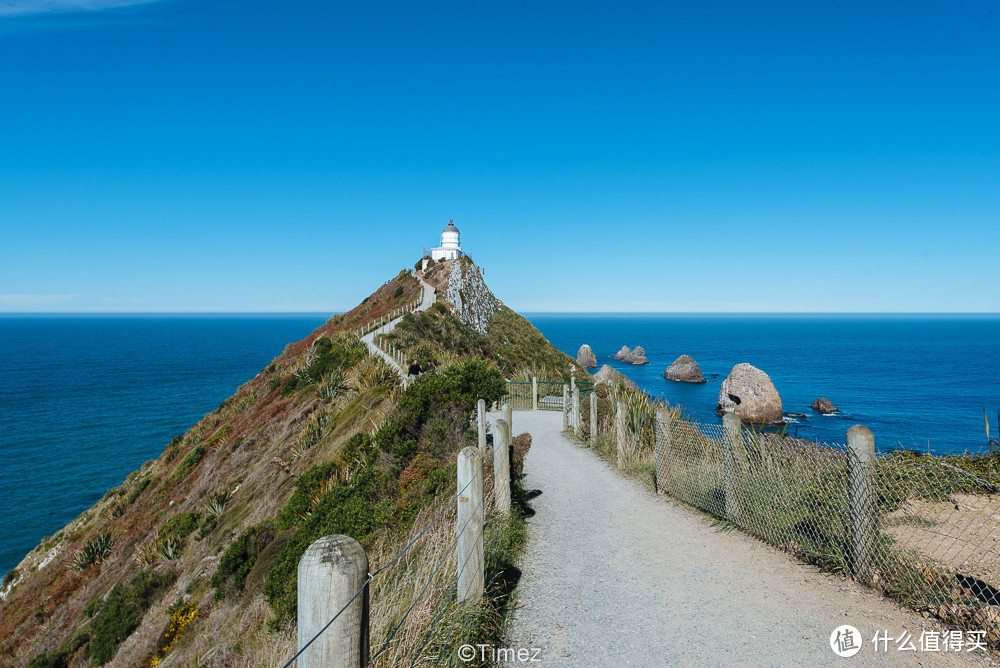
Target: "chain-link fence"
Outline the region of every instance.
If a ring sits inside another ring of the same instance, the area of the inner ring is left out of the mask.
[[[919,455],[908,451],[876,454],[869,430],[856,427],[848,432],[848,445],[813,443],[799,438],[740,427],[738,421],[721,426],[657,417],[653,440],[634,433],[626,420],[623,448],[631,459],[647,457],[654,466],[657,490],[724,520],[765,541],[831,571],[843,571],[919,611],[925,611],[951,625],[982,632],[995,647],[1000,647],[1000,607],[1000,558],[1000,478],[995,457]]]

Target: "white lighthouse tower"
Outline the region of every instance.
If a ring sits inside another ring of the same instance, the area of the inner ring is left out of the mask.
[[[449,260],[456,259],[464,255],[460,243],[460,232],[454,224],[452,219],[444,229],[441,234],[440,246],[431,249],[431,257],[435,262],[443,260]]]

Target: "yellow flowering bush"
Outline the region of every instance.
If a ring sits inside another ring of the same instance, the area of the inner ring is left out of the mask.
[[[193,604],[186,604],[172,614],[169,622],[157,645],[157,649],[149,664],[153,667],[160,664],[169,652],[177,643],[183,635],[188,625],[194,620],[198,613],[198,608]]]

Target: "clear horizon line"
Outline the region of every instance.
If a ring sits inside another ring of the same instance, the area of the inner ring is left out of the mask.
[[[1000,316],[999,311],[522,311],[514,311],[523,315],[674,315],[954,315],[977,316]],[[333,317],[347,311],[188,311],[177,311],[0,311],[0,317],[51,316],[124,316],[219,315],[322,316]]]

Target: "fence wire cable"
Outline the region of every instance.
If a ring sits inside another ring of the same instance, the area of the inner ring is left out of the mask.
[[[487,562],[486,556],[493,552],[493,549],[499,544],[499,540],[502,535],[502,527],[497,525],[494,521],[492,534],[488,546],[484,548],[484,556],[483,565],[486,566]],[[470,605],[467,611],[458,638],[465,638],[465,633],[473,611],[478,607],[474,605]],[[458,653],[450,655],[447,666],[451,666]],[[448,639],[446,637],[445,646],[442,651],[447,648]],[[485,581],[484,583],[484,597],[485,595]],[[480,571],[477,565],[477,573]],[[438,660],[440,662],[440,654]]]
[[[374,576],[379,574],[399,561],[406,552],[433,526],[456,504],[458,499],[465,490],[471,485],[475,478],[472,478],[461,490],[457,491],[453,498],[447,503],[442,511],[408,544],[404,548],[398,555],[374,572]]]
[[[313,642],[319,638],[371,583],[376,575],[378,575],[388,568],[396,564],[409,549],[456,504],[458,498],[475,480],[474,476],[445,506],[443,510],[398,554],[392,560],[381,567],[373,573],[369,573],[366,581],[348,602],[320,631],[301,648],[297,652],[282,668],[288,668]],[[424,589],[429,585],[440,566],[450,553],[452,548],[451,547],[436,569]],[[418,596],[400,622],[400,626],[420,599]],[[399,627],[398,625],[385,645],[392,639]],[[386,648],[384,647],[373,657],[372,661]],[[457,544],[457,536],[453,546]]]
[[[405,621],[426,592],[428,588],[434,580],[436,575],[458,544],[458,539],[464,532],[465,528],[475,515],[473,514],[466,521],[450,545],[446,553],[440,560],[417,597],[411,604],[389,636],[377,652],[371,657],[370,662],[372,662],[387,649],[389,645]]]

